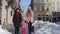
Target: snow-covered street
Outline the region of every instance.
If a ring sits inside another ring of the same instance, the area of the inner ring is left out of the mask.
[[[4,30],[0,24],[0,34],[13,34],[9,32],[5,29]]]
[[[35,31],[34,30],[35,34],[60,34],[60,25],[57,25],[57,24],[46,21],[46,22],[39,20],[41,21],[35,21],[35,23],[31,24],[35,27],[34,29]]]
[[[0,34],[60,34],[60,0],[0,0]]]
[[[36,21],[31,25],[34,26],[34,34],[60,34],[60,25],[57,25],[57,24],[46,21],[45,22],[41,20],[40,21]],[[9,30],[3,29],[1,25],[0,26],[0,34],[14,34],[12,32],[14,31],[14,27],[9,28]],[[12,31],[12,29],[13,29],[13,30]]]

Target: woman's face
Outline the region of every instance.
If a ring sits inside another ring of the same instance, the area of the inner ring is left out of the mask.
[[[19,15],[20,11],[19,13],[19,9],[18,11],[17,9],[16,14]]]
[[[16,11],[19,12],[19,10]]]

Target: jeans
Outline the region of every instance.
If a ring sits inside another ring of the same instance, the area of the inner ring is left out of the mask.
[[[19,30],[19,34],[22,34],[22,28],[20,26]]]
[[[30,33],[29,32],[28,29],[28,23],[26,26],[26,34]]]
[[[15,27],[15,34],[19,34],[19,27]]]

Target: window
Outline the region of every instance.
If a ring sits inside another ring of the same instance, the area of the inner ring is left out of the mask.
[[[58,17],[60,17],[60,12],[56,13],[58,14]]]
[[[43,21],[45,21],[45,17],[41,17],[43,18]]]
[[[42,17],[38,16],[38,20],[41,20],[41,18]]]
[[[0,0],[0,5],[2,5],[2,0]]]
[[[53,17],[52,22],[57,22],[57,18],[55,17]]]
[[[46,0],[47,2],[49,1],[47,0]]]
[[[38,14],[38,20],[41,20],[40,14]]]
[[[44,11],[44,0],[42,0],[42,11]]]
[[[42,11],[44,11],[44,6],[42,6]]]
[[[11,17],[12,15],[12,10],[11,12]]]
[[[39,0],[34,0],[34,3],[39,3]]]
[[[39,8],[38,6],[38,10],[39,12]]]
[[[49,8],[45,9],[48,11],[49,11]]]
[[[57,13],[58,12],[53,12],[53,16],[58,16]]]
[[[44,0],[42,0],[42,3],[44,3]]]
[[[38,11],[38,7],[36,6],[34,6],[34,11]]]
[[[49,17],[46,17],[46,21],[50,20],[49,19]]]
[[[38,6],[38,11],[40,11],[40,6]]]
[[[60,22],[60,17],[58,17],[58,21]]]
[[[36,11],[40,11],[40,6],[34,6],[33,10]]]
[[[42,11],[44,11],[44,8],[42,8]]]
[[[39,0],[36,1],[39,2]]]
[[[37,0],[38,3],[41,3],[39,2],[41,1]]]

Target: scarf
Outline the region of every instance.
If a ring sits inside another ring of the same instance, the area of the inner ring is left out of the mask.
[[[17,13],[16,11],[16,15],[18,18],[20,13],[18,11]]]

